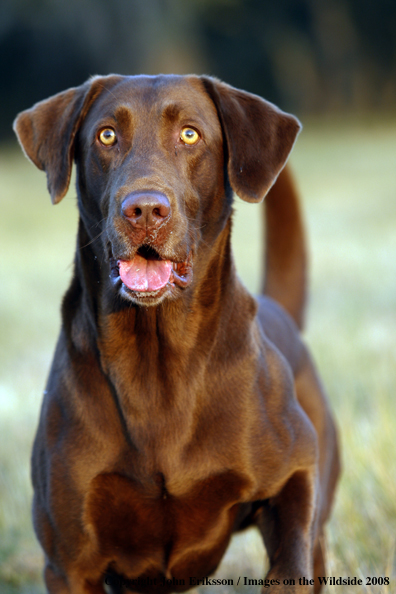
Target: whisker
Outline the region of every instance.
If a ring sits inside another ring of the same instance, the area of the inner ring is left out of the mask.
[[[80,251],[81,250],[89,246],[90,245],[100,237],[106,230],[104,229],[95,237],[87,243],[84,245],[79,247]]]
[[[92,230],[99,225],[104,221],[106,221],[107,217],[103,217],[102,219],[98,221],[94,224],[91,226],[90,230]]]

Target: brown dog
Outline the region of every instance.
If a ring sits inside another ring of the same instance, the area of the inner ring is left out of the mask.
[[[62,304],[63,323],[48,382],[33,453],[34,525],[46,557],[45,580],[50,594],[101,594],[122,589],[122,582],[137,592],[183,591],[215,570],[227,548],[232,532],[255,524],[261,532],[271,563],[264,592],[312,592],[313,586],[298,583],[315,578],[315,592],[321,590],[317,576],[325,576],[321,543],[323,525],[329,514],[338,472],[338,455],[334,425],[312,362],[299,336],[304,303],[304,244],[296,194],[286,170],[281,173],[300,127],[298,121],[262,99],[207,77],[188,76],[128,77],[98,77],[40,103],[19,115],[14,127],[27,156],[46,173],[53,204],[60,201],[68,189],[73,157],[77,166],[77,187],[80,218],[73,280]],[[283,305],[284,309],[268,296],[253,299],[236,276],[230,244],[233,191],[248,202],[259,202],[281,175],[267,198],[267,294]]]

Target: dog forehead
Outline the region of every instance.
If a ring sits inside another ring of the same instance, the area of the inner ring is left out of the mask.
[[[198,76],[160,75],[155,76],[141,75],[121,78],[120,82],[110,89],[105,88],[95,101],[90,110],[90,116],[115,116],[119,113],[128,110],[141,120],[159,117],[173,119],[179,116],[194,117],[204,120],[213,125],[218,123],[217,111],[202,82]]]

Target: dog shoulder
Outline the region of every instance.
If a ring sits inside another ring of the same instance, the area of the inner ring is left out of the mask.
[[[272,299],[265,296],[259,296],[257,299],[258,303],[257,320],[259,325],[265,336],[282,354],[291,368],[294,376],[296,375],[303,364],[307,355],[306,348],[302,339],[301,334],[295,322],[285,309]]]

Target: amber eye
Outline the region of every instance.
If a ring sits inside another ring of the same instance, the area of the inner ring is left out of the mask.
[[[114,130],[111,128],[105,128],[100,132],[99,137],[99,139],[102,144],[106,146],[111,146],[115,144],[117,140],[116,134]]]
[[[185,144],[192,145],[197,143],[200,138],[200,137],[198,133],[195,129],[188,127],[184,127],[181,132],[180,134],[180,138]]]

